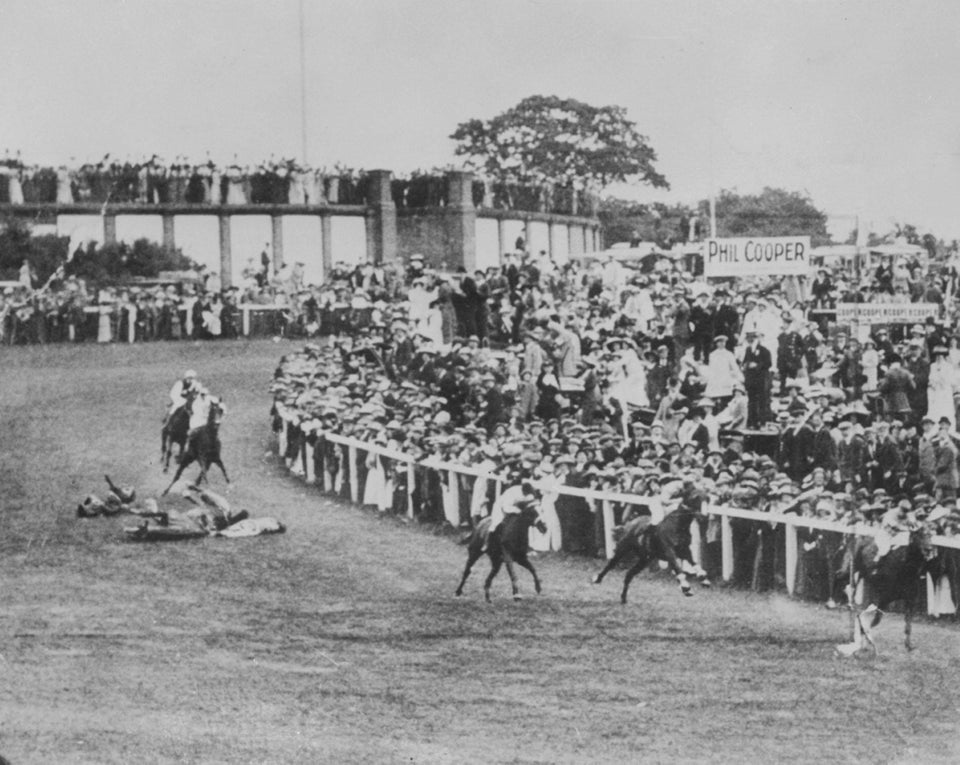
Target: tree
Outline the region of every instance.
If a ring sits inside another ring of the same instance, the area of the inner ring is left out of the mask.
[[[716,201],[717,236],[724,237],[810,235],[813,247],[828,244],[830,239],[826,226],[827,215],[816,207],[808,197],[797,192],[791,192],[781,189],[767,187],[758,195],[741,195],[732,190],[722,190]],[[708,207],[708,201],[702,201],[700,209],[705,211]]]
[[[18,280],[19,270],[24,259],[28,260],[40,283],[44,283],[65,260],[70,238],[53,235],[33,236],[28,222],[16,216],[11,216],[0,222],[0,280]]]
[[[670,249],[674,244],[686,242],[689,236],[690,221],[697,217],[696,211],[684,204],[667,205],[662,203],[647,204],[610,197],[600,203],[599,217],[603,225],[606,246],[625,241],[634,242],[640,241],[655,242],[661,249]]]
[[[636,124],[626,118],[626,109],[616,106],[595,107],[573,99],[537,95],[523,99],[519,104],[489,120],[472,119],[458,125],[451,138],[457,142],[455,153],[466,158],[465,164],[498,181],[528,184],[554,183],[559,185],[596,191],[614,182],[638,181],[657,187],[669,188],[667,181],[653,166],[657,158],[647,139],[636,131]]]

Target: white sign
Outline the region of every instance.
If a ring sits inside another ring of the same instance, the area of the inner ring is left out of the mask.
[[[745,277],[763,275],[809,275],[811,268],[810,258],[811,248],[809,236],[792,237],[764,237],[721,239],[708,239],[705,244],[704,255],[704,276],[709,277]]]
[[[856,321],[862,324],[909,324],[924,323],[928,317],[938,318],[939,314],[939,304],[933,303],[838,303],[836,311],[838,324],[849,324]]]

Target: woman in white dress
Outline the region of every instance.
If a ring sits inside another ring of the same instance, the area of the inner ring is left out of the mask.
[[[104,290],[99,293],[98,298],[99,317],[97,343],[109,343],[113,340],[111,323],[113,308],[113,296],[108,290]]]
[[[952,428],[956,428],[956,420],[954,400],[954,392],[957,387],[957,370],[947,359],[948,349],[943,346],[938,346],[933,349],[934,360],[930,368],[928,387],[928,407],[927,416],[939,423],[940,418],[946,417],[950,422]]]
[[[382,512],[390,508],[392,501],[392,487],[388,487],[388,483],[382,457],[371,450],[367,455],[365,463],[367,472],[362,504],[376,506],[378,510]],[[386,437],[378,435],[374,440],[375,445],[386,446]]]
[[[10,204],[18,205],[22,205],[24,201],[21,179],[23,170],[14,168],[9,177],[9,200]]]
[[[557,551],[561,550],[561,528],[555,505],[562,482],[557,476],[553,464],[545,461],[540,465],[539,470],[541,474],[540,486],[542,493],[540,505],[540,516],[548,530],[544,533],[532,526],[529,531],[529,542],[532,549],[539,552]]]
[[[227,169],[227,181],[228,179],[226,205],[239,205],[246,204],[247,200],[244,192],[242,172],[239,166],[234,165]]]
[[[57,204],[73,204],[74,200],[72,190],[70,172],[66,166],[60,166],[57,172]]]

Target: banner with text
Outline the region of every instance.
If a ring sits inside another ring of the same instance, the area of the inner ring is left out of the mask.
[[[811,249],[809,236],[791,237],[769,237],[710,239],[705,242],[704,257],[704,276],[709,277],[745,277],[763,275],[809,275],[811,271],[810,255]]]
[[[862,324],[909,324],[924,323],[928,317],[938,318],[939,313],[939,305],[935,303],[838,303],[836,310],[838,324],[849,324],[855,322]]]

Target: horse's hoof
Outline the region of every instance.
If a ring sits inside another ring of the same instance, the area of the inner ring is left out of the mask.
[[[597,585],[601,584],[601,578],[597,574],[591,581],[592,585]]]
[[[625,606],[627,603],[627,599],[624,597],[623,596],[620,600],[621,605]]]
[[[456,598],[457,597],[461,597],[462,595],[462,591],[458,589],[455,593]]]
[[[712,582],[707,578],[703,578],[705,579],[698,580],[700,585],[706,588],[710,588],[712,586]]]
[[[684,587],[681,587],[681,590],[684,596],[689,597],[693,596],[693,594],[692,589],[688,586]]]
[[[523,596],[519,594],[514,594],[513,596],[513,600],[515,601],[519,601],[523,599]]]

